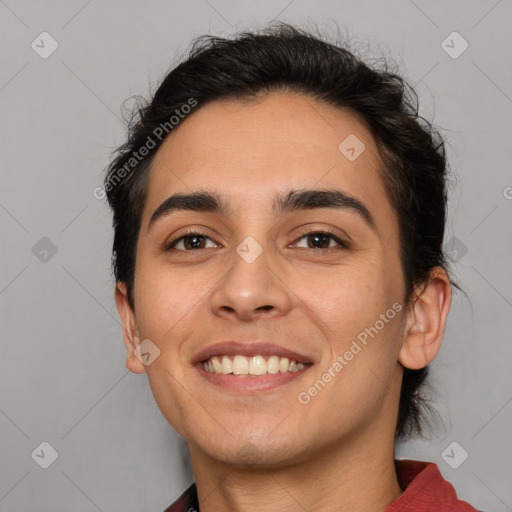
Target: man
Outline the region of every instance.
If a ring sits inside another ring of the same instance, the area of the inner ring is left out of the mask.
[[[135,373],[146,372],[156,403],[172,427],[187,440],[195,482],[167,511],[307,511],[471,511],[475,508],[458,499],[452,486],[444,480],[434,463],[394,460],[395,441],[421,432],[424,401],[420,392],[429,366],[439,350],[451,301],[451,285],[442,249],[446,206],[446,160],[442,140],[432,126],[419,117],[412,92],[400,77],[382,69],[371,69],[349,52],[284,24],[260,33],[245,33],[234,39],[200,38],[186,60],[171,71],[130,127],[129,137],[108,169],[105,186],[114,215],[115,298],[122,319],[128,369]]]

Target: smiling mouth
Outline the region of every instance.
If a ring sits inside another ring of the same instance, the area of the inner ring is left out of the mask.
[[[202,362],[202,367],[207,373],[222,375],[229,375],[239,377],[260,377],[265,375],[295,373],[303,370],[312,364],[299,362],[295,359],[273,355],[265,357],[261,355],[246,357],[242,355],[235,355],[233,356],[223,355],[209,358]]]

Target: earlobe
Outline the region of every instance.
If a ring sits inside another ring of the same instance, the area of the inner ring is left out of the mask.
[[[140,339],[136,325],[135,314],[129,302],[126,285],[121,282],[117,282],[115,290],[115,299],[117,308],[122,321],[123,337],[125,346],[127,351],[126,364],[127,369],[134,373],[140,374],[145,372],[145,365],[136,357],[134,352],[136,347],[140,344]]]
[[[445,270],[440,267],[435,267],[431,272],[429,280],[416,291],[416,295],[406,314],[404,340],[398,359],[403,366],[410,369],[419,369],[425,367],[433,361],[439,352],[445,329],[447,316],[451,305],[451,288],[449,278]]]

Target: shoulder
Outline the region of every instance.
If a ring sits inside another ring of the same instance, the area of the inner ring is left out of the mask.
[[[443,476],[435,463],[410,460],[397,460],[395,464],[401,486],[404,491],[402,495],[385,509],[385,512],[427,511],[450,512],[479,512],[468,503],[459,499],[454,488]]]
[[[197,491],[195,483],[194,483],[188,487],[179,498],[163,511],[166,512],[199,512],[199,507],[197,495]]]

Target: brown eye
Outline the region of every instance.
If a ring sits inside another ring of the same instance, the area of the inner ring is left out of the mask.
[[[167,251],[173,250],[184,251],[188,252],[199,249],[206,249],[207,240],[213,242],[210,238],[203,234],[198,232],[189,232],[173,241],[165,247]],[[217,245],[213,244],[213,248]]]
[[[332,233],[328,232],[311,232],[303,235],[298,241],[306,240],[306,247],[302,246],[302,247],[312,249],[329,249],[337,247],[344,248],[349,248],[348,244],[336,236]],[[301,247],[297,242],[296,244],[297,246]]]
[[[204,248],[205,244],[205,237],[194,235],[193,236],[189,236],[183,237],[184,246],[186,250],[195,249],[199,249]]]

